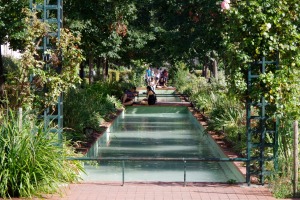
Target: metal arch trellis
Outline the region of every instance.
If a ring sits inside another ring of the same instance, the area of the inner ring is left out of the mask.
[[[48,49],[52,49],[50,41],[50,37],[55,37],[60,41],[60,35],[63,24],[63,0],[52,0],[50,3],[50,0],[43,0],[43,3],[37,3],[36,0],[29,0],[31,10],[35,10],[41,13],[41,20],[50,24],[56,25],[56,32],[49,32],[43,39],[42,45],[37,48],[42,54],[44,60],[48,60],[50,56],[45,53]],[[60,94],[56,105],[55,112],[50,112],[50,108],[46,108],[44,111],[44,125],[45,129],[50,128],[50,122],[56,122],[55,128],[51,128],[50,131],[58,134],[58,138],[60,145],[62,141],[63,119],[63,94]],[[45,69],[49,69],[49,64],[45,64]]]
[[[273,162],[275,171],[277,170],[278,166],[278,121],[276,117],[274,117],[274,107],[265,100],[264,93],[265,86],[259,79],[260,74],[264,74],[270,71],[274,72],[274,71],[278,70],[279,64],[279,53],[277,53],[275,61],[266,61],[265,57],[258,61],[249,64],[247,78],[247,99],[246,104],[247,114],[246,118],[247,122],[246,126],[247,130],[247,151],[246,174],[246,181],[249,185],[251,181],[251,176],[255,175],[259,177],[260,183],[264,185],[265,179],[265,175],[269,175],[271,172],[266,170],[266,162]],[[260,92],[260,95],[256,96],[252,91]]]

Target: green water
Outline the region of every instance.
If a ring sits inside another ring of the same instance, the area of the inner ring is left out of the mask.
[[[157,95],[157,102],[179,102],[181,101],[179,97],[174,95],[170,95],[173,94],[174,94],[174,90],[162,90],[156,89],[155,92]],[[135,100],[139,101],[145,98],[146,98],[146,90],[139,90],[139,97]]]
[[[87,154],[87,157],[94,158],[118,157],[141,158],[139,157],[148,158],[209,158],[224,157],[220,149],[214,142],[209,135],[205,134],[202,127],[191,114],[186,107],[137,106],[127,108],[125,113],[118,118],[113,125],[97,142],[90,150]],[[182,182],[184,174],[184,163],[176,161],[125,161],[125,181],[151,181]],[[245,181],[242,176],[231,163],[205,162],[187,162],[186,167],[186,180],[189,182],[226,182],[231,179],[241,182]],[[118,161],[101,161],[98,167],[91,166],[86,164],[85,167],[88,173],[84,178],[85,180],[122,181],[122,163]]]

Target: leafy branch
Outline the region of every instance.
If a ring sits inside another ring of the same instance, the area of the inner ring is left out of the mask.
[[[60,41],[53,37],[52,39],[48,32],[55,32],[52,27],[38,19],[36,13],[24,8],[27,17],[24,19],[26,31],[24,37],[26,45],[17,71],[12,72],[8,75],[9,79],[6,89],[10,107],[19,107],[23,105],[42,107],[47,107],[55,104],[59,95],[72,87],[74,88],[81,80],[79,76],[79,65],[84,59],[82,55],[82,50],[77,47],[80,45],[80,36],[74,36],[68,29],[61,29],[61,34]],[[53,48],[41,53],[38,49],[44,37],[49,37]],[[45,57],[49,56],[49,59],[44,59]]]

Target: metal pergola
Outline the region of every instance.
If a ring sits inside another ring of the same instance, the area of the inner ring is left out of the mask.
[[[48,0],[44,0],[43,3],[39,3],[35,0],[30,0],[30,9],[36,11],[40,14],[40,20],[48,23],[55,27],[56,32],[50,32],[43,38],[43,42],[41,44],[38,48],[42,55],[44,60],[50,59],[48,54],[44,53],[49,49],[53,48],[49,40],[54,37],[59,40],[60,38],[61,29],[63,25],[63,0],[54,0],[52,1]],[[60,143],[62,141],[63,119],[63,94],[60,94],[54,112],[49,108],[44,109],[44,123],[45,129],[50,128],[50,124],[55,121],[55,125],[50,130],[50,131],[58,134],[58,139]],[[45,64],[45,69],[49,69],[49,64]]]
[[[261,184],[264,184],[266,175],[270,175],[271,171],[267,171],[265,166],[267,162],[273,162],[275,172],[278,167],[278,120],[274,114],[275,107],[268,102],[267,102],[264,95],[266,87],[264,83],[259,78],[261,74],[265,74],[268,72],[274,72],[278,70],[279,62],[279,55],[278,53],[274,61],[266,61],[266,57],[262,57],[261,60],[249,64],[247,75],[247,95],[246,104],[247,114],[246,118],[247,150],[246,175],[246,181],[249,186],[252,175],[258,176]],[[260,95],[254,95],[260,92]],[[255,91],[255,93],[251,92]]]

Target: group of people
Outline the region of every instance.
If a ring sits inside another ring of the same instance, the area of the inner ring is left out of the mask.
[[[134,102],[136,95],[137,97],[139,93],[136,91],[136,87],[133,87],[129,90],[125,91],[125,93],[122,99],[123,106],[124,105],[132,105]],[[155,93],[150,86],[147,86],[147,91],[146,93],[147,97],[140,102],[140,104],[147,105],[153,105],[155,104],[157,99],[156,100],[156,95]]]
[[[147,85],[146,92],[147,97],[140,102],[138,103],[145,105],[153,105],[155,104],[157,100],[155,90],[157,88],[167,88],[168,72],[166,69],[162,70],[161,68],[155,68],[153,71],[149,66],[145,74],[145,81]],[[134,102],[135,97],[139,94],[136,90],[136,87],[132,87],[131,89],[126,91],[122,99],[123,106],[124,105],[132,105]]]
[[[151,87],[154,92],[155,90],[155,88],[166,88],[167,86],[168,75],[168,71],[166,69],[162,70],[161,68],[156,68],[153,70],[152,71],[151,67],[148,67],[147,71],[146,69],[145,78],[146,84]]]

